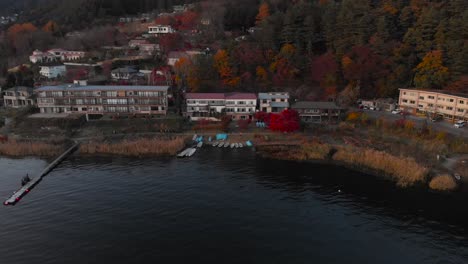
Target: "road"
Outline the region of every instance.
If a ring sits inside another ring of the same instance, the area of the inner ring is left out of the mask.
[[[452,123],[443,120],[435,122],[432,122],[426,118],[412,115],[406,115],[406,119],[413,121],[420,128],[425,122],[430,127],[437,131],[442,131],[457,137],[468,138],[468,130],[466,126],[463,128],[455,128]],[[399,119],[403,118],[403,116],[398,114],[392,114],[391,112],[383,111],[379,111],[365,110],[357,109],[357,111],[363,111],[371,118],[377,119],[378,118],[386,118],[384,119],[395,121]]]

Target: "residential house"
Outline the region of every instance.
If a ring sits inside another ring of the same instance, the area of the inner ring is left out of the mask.
[[[156,54],[160,49],[160,48],[159,44],[148,43],[146,44],[140,44],[137,46],[139,51],[139,54],[143,56],[147,55],[151,56]]]
[[[35,105],[35,97],[33,93],[33,88],[27,87],[14,87],[3,91],[3,103],[4,107],[11,108],[21,108],[23,107]]]
[[[441,116],[446,119],[453,120],[468,120],[468,94],[464,93],[454,93],[446,91],[435,90],[400,89],[399,105],[402,110],[415,114],[417,113],[428,114],[433,117],[437,116]]]
[[[140,72],[136,69],[132,67],[121,67],[123,68],[118,68],[111,71],[111,75],[112,79],[117,80],[130,80],[134,78],[138,77],[139,73]]]
[[[169,52],[167,60],[167,65],[174,67],[177,62],[182,58],[190,58],[190,57],[186,52],[178,51],[172,51],[170,52]]]
[[[51,65],[49,66],[40,66],[40,75],[45,77],[49,79],[53,79],[61,77],[64,77],[66,74],[66,66],[64,65]]]
[[[132,48],[137,48],[139,45],[144,44],[150,44],[150,43],[147,39],[139,38],[135,38],[137,39],[133,39],[129,41],[128,46]]]
[[[44,52],[37,50],[35,50],[31,56],[29,58],[32,63],[45,63],[57,61],[72,61],[80,59],[84,57],[85,57],[86,53],[82,51],[69,51],[62,49],[52,49]]]
[[[129,114],[160,115],[166,115],[168,106],[168,86],[82,86],[74,84],[69,84],[65,85],[40,87],[36,91],[38,99],[37,102],[41,113],[78,113],[98,115],[111,114],[117,114],[122,115]]]
[[[153,26],[149,26],[148,29],[148,33],[151,34],[157,34],[155,35],[164,34],[169,34],[174,33],[177,31],[174,29],[169,25],[155,25]]]
[[[221,116],[226,115],[231,116],[231,118],[235,120],[245,119],[252,119],[257,105],[257,96],[252,93],[186,93],[186,108],[185,115],[189,117],[193,120],[206,119],[219,120]]]
[[[268,93],[259,93],[258,97],[259,101],[259,109],[261,112],[272,113],[277,113],[289,108],[289,97],[290,99],[289,93],[285,92],[270,92]]]
[[[326,121],[338,121],[341,114],[344,113],[344,109],[338,106],[333,102],[326,102],[304,101],[300,101],[295,103],[291,107],[292,109],[297,111],[300,117],[303,122],[314,123],[320,123]]]

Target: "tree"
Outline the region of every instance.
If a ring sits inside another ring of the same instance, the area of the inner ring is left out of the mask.
[[[338,70],[338,65],[333,54],[329,52],[320,56],[311,59],[310,68],[310,74],[312,81],[318,83],[323,88],[332,86],[336,85]]]
[[[442,53],[439,49],[434,51],[431,51],[426,54],[421,62],[417,66],[414,70],[415,72],[414,82],[417,87],[428,89],[435,88],[441,89],[446,83],[448,79],[449,75],[448,68],[443,65]]]
[[[214,57],[214,66],[217,70],[222,81],[223,85],[230,87],[234,87],[238,85],[240,81],[240,77],[235,76],[233,68],[231,66],[230,59],[229,55],[226,50],[222,49],[218,51]]]
[[[49,22],[43,26],[42,30],[46,32],[52,33],[54,34],[58,32],[59,31],[59,27],[58,27],[57,23],[51,20],[49,20]]]
[[[269,117],[269,129],[274,130],[272,131],[288,132],[292,132],[296,131],[300,129],[300,121],[299,114],[294,110],[287,109],[278,114],[272,113]]]
[[[268,3],[264,2],[260,5],[258,13],[256,17],[256,25],[258,25],[268,17],[270,16],[270,12]]]

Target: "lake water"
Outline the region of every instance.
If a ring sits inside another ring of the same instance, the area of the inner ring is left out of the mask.
[[[0,263],[16,264],[31,263],[292,263],[468,263],[468,216],[464,201],[468,201],[465,194],[443,195],[420,190],[399,190],[387,181],[337,167],[268,160],[257,157],[249,150],[231,150],[206,148],[189,159],[140,159],[73,157],[62,164],[50,174],[28,195],[14,207],[0,207]],[[0,198],[5,199],[19,187],[21,177],[27,173],[33,175],[46,166],[46,162],[38,159],[0,159]]]

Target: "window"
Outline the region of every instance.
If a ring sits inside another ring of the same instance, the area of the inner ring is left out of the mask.
[[[433,96],[428,96],[428,99],[432,99],[432,100],[436,98]]]
[[[449,99],[449,102],[454,102],[454,99]]]
[[[465,101],[461,100],[460,99],[459,104],[464,104],[464,102]]]
[[[458,108],[457,111],[458,112],[463,113],[464,111],[464,109],[462,109]]]
[[[406,92],[403,92],[403,95],[406,95]]]
[[[434,104],[428,104],[429,107],[434,107]]]
[[[424,108],[424,106],[422,105],[418,105],[419,108]]]
[[[410,104],[415,104],[416,103],[413,99],[412,101],[411,99]]]
[[[401,101],[403,101],[403,103],[408,103],[408,100],[405,99]]]
[[[420,96],[419,98],[420,100],[424,100],[425,99],[424,96]]]
[[[446,109],[449,110],[453,110],[453,107],[448,107],[447,105]]]

